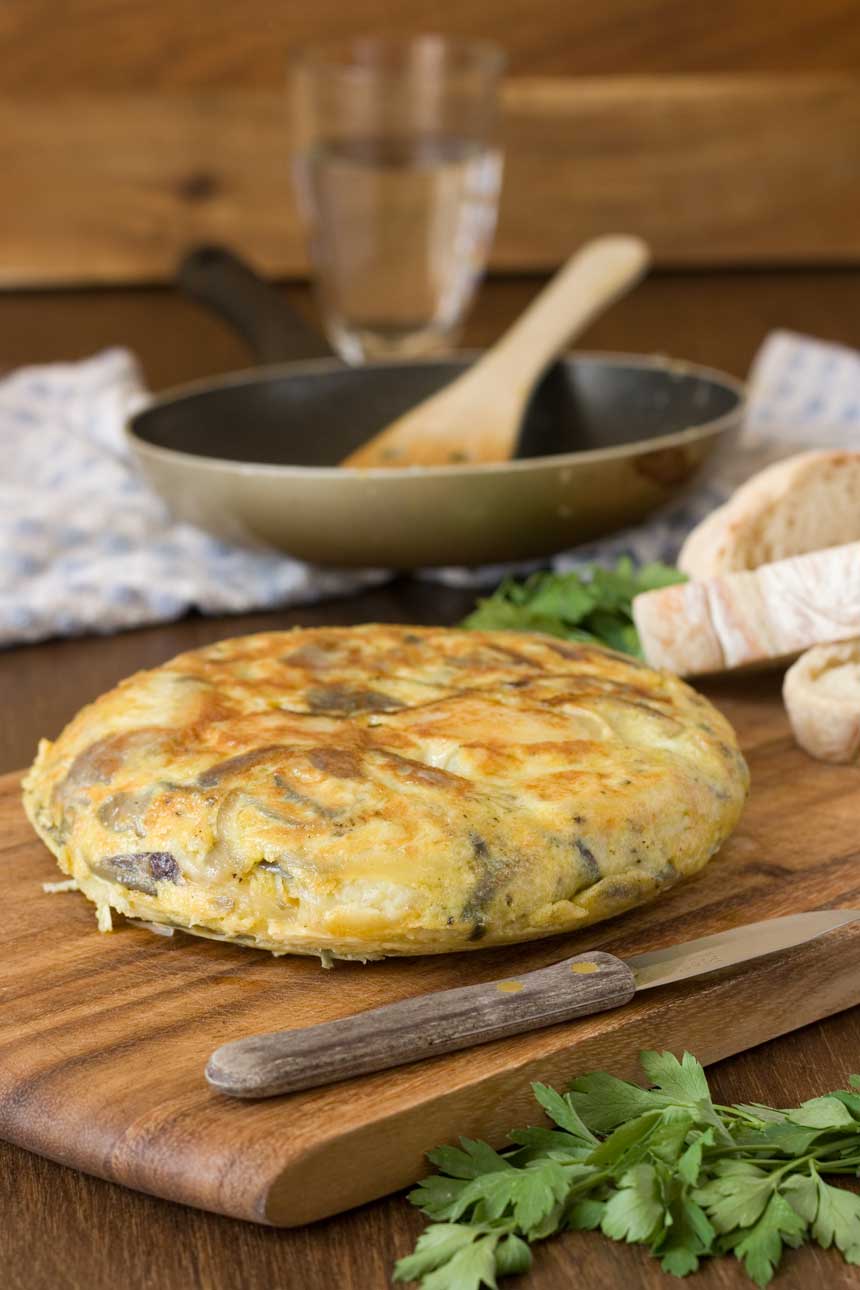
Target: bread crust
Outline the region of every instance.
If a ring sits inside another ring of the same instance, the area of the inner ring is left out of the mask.
[[[820,760],[836,763],[856,762],[860,757],[860,637],[835,645],[818,646],[804,653],[786,673],[783,688],[783,697],[795,737],[799,745],[812,756]]]
[[[752,571],[726,574],[646,592],[634,599],[633,613],[646,659],[654,667],[670,669],[681,675],[692,676],[788,662],[815,645],[841,641],[860,633],[860,542],[775,562]]]
[[[27,814],[66,874],[104,911],[284,953],[360,958],[443,952],[535,938],[584,926],[654,897],[707,862],[736,824],[747,790],[748,774],[729,724],[708,702],[679,681],[605,649],[533,635],[370,625],[264,634],[219,642],[132,677],[81,711],[54,743],[43,742],[23,791]]]
[[[860,540],[860,453],[841,451],[811,451],[783,460],[763,470],[737,489],[728,502],[714,511],[689,534],[678,557],[678,566],[693,579],[704,579],[725,573],[749,570],[787,558]]]

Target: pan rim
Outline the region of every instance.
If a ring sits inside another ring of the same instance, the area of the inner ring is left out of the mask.
[[[604,365],[666,371],[670,374],[695,376],[728,390],[737,400],[732,408],[710,420],[628,444],[620,444],[574,452],[489,463],[457,463],[435,466],[352,468],[256,462],[199,454],[155,444],[135,432],[136,423],[146,414],[200,393],[238,387],[284,376],[342,371],[346,365],[334,357],[304,360],[242,369],[213,378],[201,378],[163,391],[125,420],[124,433],[132,449],[168,463],[193,463],[198,468],[220,474],[252,473],[279,478],[296,476],[310,480],[352,480],[404,482],[410,480],[435,478],[490,477],[503,473],[528,473],[536,470],[571,467],[576,464],[595,464],[642,453],[657,452],[718,434],[737,425],[747,405],[747,383],[717,368],[661,354],[646,355],[619,351],[579,350],[560,361],[573,364],[582,359]],[[413,359],[367,363],[363,368],[413,367],[422,364]],[[477,358],[485,351],[464,348],[438,360],[439,365],[457,358]]]

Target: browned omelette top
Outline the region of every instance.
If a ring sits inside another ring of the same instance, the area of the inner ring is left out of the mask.
[[[104,909],[281,950],[367,957],[436,951],[538,936],[583,925],[648,898],[704,864],[735,824],[745,796],[748,776],[730,727],[708,702],[678,680],[604,649],[533,635],[371,625],[269,633],[223,641],[132,677],[79,713],[54,744],[44,744],[24,791],[31,818],[67,873]]]

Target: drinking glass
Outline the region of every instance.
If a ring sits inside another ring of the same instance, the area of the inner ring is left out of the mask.
[[[291,77],[296,145],[294,172],[300,210],[309,230],[310,252],[324,324],[331,343],[347,362],[435,354],[452,347],[485,265],[495,228],[503,159],[495,138],[499,82],[504,63],[503,53],[490,43],[423,36],[411,39],[363,38],[308,50],[295,60]]]

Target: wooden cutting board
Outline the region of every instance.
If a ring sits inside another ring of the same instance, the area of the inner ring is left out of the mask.
[[[738,730],[752,769],[753,793],[738,832],[702,876],[667,894],[662,902],[577,934],[518,947],[425,959],[339,965],[327,973],[315,960],[282,958],[176,934],[171,940],[123,925],[111,935],[97,934],[92,906],[78,893],[44,895],[40,883],[59,878],[52,858],[31,832],[19,804],[19,775],[0,778],[0,866],[4,914],[0,931],[0,1135],[25,1148],[110,1180],[180,1202],[259,1222],[290,1226],[328,1215],[404,1186],[425,1173],[424,1151],[461,1133],[501,1143],[508,1128],[537,1119],[528,1083],[536,1079],[558,1084],[597,1066],[634,1078],[640,1047],[689,1048],[708,1063],[860,1002],[860,927],[848,927],[782,955],[721,975],[646,992],[626,1008],[336,1086],[256,1103],[238,1103],[211,1092],[202,1076],[211,1049],[245,1034],[328,1019],[419,993],[523,972],[585,949],[603,948],[624,956],[762,918],[824,906],[860,906],[860,768],[823,766],[802,755],[790,738],[774,681],[751,678],[710,692]]]

